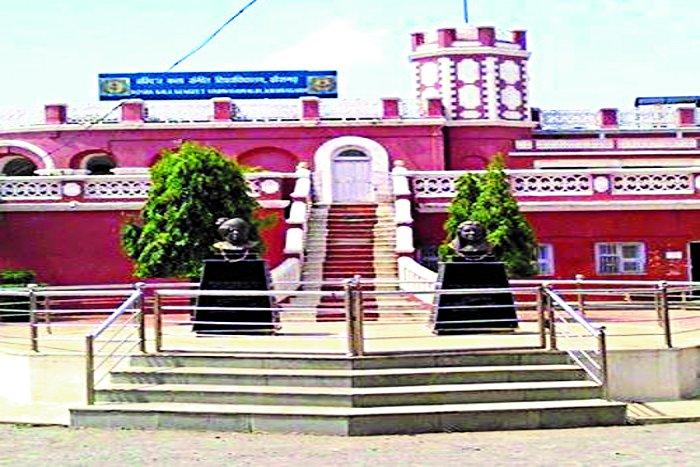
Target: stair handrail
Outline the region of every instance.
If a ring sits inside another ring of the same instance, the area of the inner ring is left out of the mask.
[[[301,286],[302,266],[300,258],[287,258],[270,272],[273,290],[296,290]],[[278,302],[290,296],[289,294],[282,294],[274,296]]]
[[[421,301],[428,304],[433,304],[438,277],[437,273],[423,266],[410,257],[403,256],[398,259],[399,288],[404,291],[414,293],[416,298]]]
[[[567,318],[583,328],[588,335],[597,341],[597,350],[590,351],[582,345],[578,349],[574,348],[564,349],[571,359],[577,364],[596,382],[601,385],[604,397],[608,398],[609,386],[607,343],[606,327],[591,323],[553,290],[549,284],[544,284],[541,289],[544,296],[544,305],[549,335],[549,350],[558,350],[558,339],[560,335],[566,337],[572,336],[578,337],[560,329],[557,325],[557,320],[565,324],[572,324]],[[556,313],[559,309],[563,313]]]
[[[137,320],[137,336],[136,345],[132,345],[121,358],[105,369],[105,376],[124,359],[138,345],[141,354],[146,352],[146,343],[144,305],[144,283],[135,283],[133,293],[102,322],[85,336],[86,394],[87,405],[93,405],[95,401],[95,388],[98,383],[95,377],[97,370],[108,364],[110,360],[114,358],[117,351],[121,349],[124,344],[135,341],[129,339],[132,337],[129,332],[125,336],[118,336],[135,319]],[[116,329],[111,337],[100,348],[96,348],[95,343],[96,339],[117,323],[118,319],[126,314],[131,311],[131,316],[121,323],[120,327]],[[95,362],[100,350],[105,349],[107,345],[116,343],[112,349],[104,355],[100,363]],[[117,341],[117,336],[121,339]]]

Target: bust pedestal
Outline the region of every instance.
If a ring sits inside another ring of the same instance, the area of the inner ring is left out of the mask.
[[[274,309],[275,305],[272,296],[199,296],[195,304],[193,330],[200,334],[249,334],[254,335],[273,334],[278,327],[278,314]],[[210,259],[204,261],[204,267],[200,284],[200,290],[270,290],[270,277],[266,261],[258,259],[245,259],[234,261],[223,259]],[[221,310],[206,308],[222,308]]]
[[[473,294],[447,294],[438,296],[433,315],[433,333],[438,334],[464,334],[487,330],[511,330],[517,328],[518,324],[513,295],[508,290],[496,292]],[[461,262],[439,263],[438,289],[446,290],[455,289],[509,289],[509,284],[503,262],[485,261],[483,262]]]

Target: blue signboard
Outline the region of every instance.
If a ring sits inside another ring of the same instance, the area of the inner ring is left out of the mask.
[[[182,100],[209,99],[219,97],[228,97],[235,99],[292,98],[307,96],[330,98],[337,98],[337,71],[310,71],[293,71],[225,72],[130,73],[122,74],[112,73],[99,75],[99,100],[118,100],[134,98],[149,100]]]

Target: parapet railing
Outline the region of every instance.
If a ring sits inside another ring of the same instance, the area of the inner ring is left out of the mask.
[[[571,170],[541,169],[506,170],[513,195],[522,201],[532,198],[562,197],[584,199],[588,197],[605,195],[632,199],[636,196],[673,195],[686,197],[695,195],[698,191],[693,181],[700,173],[700,167],[690,166],[688,167],[656,168],[591,168]],[[440,198],[453,198],[456,194],[456,181],[469,171],[410,171],[403,174],[410,179],[412,195],[419,199]],[[475,174],[482,171],[470,171]]]
[[[104,201],[127,200],[141,201],[147,198],[151,184],[148,169],[144,168],[141,173],[132,173],[108,175],[97,175],[62,173],[60,172],[73,172],[69,169],[60,169],[48,170],[49,175],[0,177],[0,200],[9,201],[60,201],[64,200],[77,201]],[[260,199],[279,199],[282,195],[282,179],[297,178],[296,173],[276,172],[253,172],[245,174],[251,196]]]

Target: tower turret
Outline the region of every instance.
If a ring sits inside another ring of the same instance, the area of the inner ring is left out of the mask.
[[[430,98],[441,97],[447,116],[453,120],[483,121],[494,125],[500,121],[517,122],[528,122],[530,118],[527,82],[527,61],[530,55],[526,47],[526,31],[512,31],[508,37],[501,37],[493,27],[479,27],[465,26],[458,28],[445,28],[432,32],[417,32],[412,34],[412,53],[410,58],[414,66],[417,97],[421,103]]]

